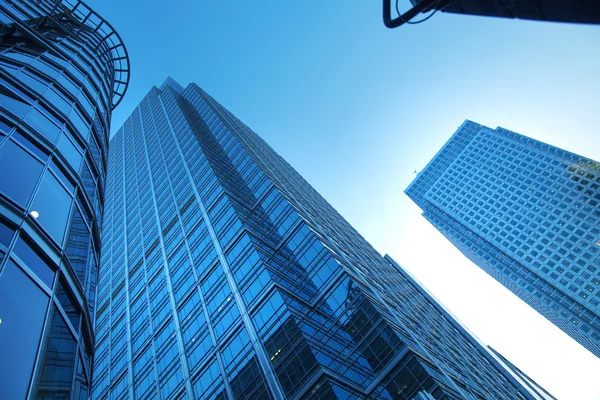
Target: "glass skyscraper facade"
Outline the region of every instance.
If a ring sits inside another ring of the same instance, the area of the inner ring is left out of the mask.
[[[100,245],[100,223],[102,218],[110,112],[123,96],[128,80],[127,54],[118,35],[107,22],[80,1],[47,1],[1,1],[0,6],[0,365],[0,399],[87,399],[91,388],[91,365],[94,343],[93,326]]]
[[[93,399],[457,399],[536,399],[507,370],[390,257],[382,257],[288,164],[259,137],[195,84],[183,88],[170,78],[159,88],[153,87],[110,142],[102,241],[101,270],[96,301]]]
[[[490,346],[488,346],[488,350],[497,358],[502,365],[503,365],[522,381],[530,390],[538,395],[541,399],[546,400],[558,400],[549,393],[535,381],[508,360],[501,354]]]
[[[423,210],[423,216],[441,232],[462,252],[476,264],[593,353],[600,358],[600,163],[501,128],[491,129],[467,120],[456,132],[406,190],[406,194]]]

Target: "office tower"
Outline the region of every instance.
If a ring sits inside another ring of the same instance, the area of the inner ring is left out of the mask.
[[[452,242],[463,254],[590,351],[600,358],[600,163],[501,128],[494,130],[467,120],[419,174],[406,190],[406,194],[423,210],[423,216]]]
[[[127,55],[119,36],[106,21],[80,1],[1,1],[0,6],[0,361],[0,399],[86,399],[91,387],[91,366],[94,338],[92,329],[100,245],[100,224],[102,217],[110,112],[123,96],[128,80]]]
[[[549,393],[535,381],[508,360],[501,354],[493,348],[491,346],[487,346],[488,350],[495,356],[502,365],[508,369],[525,385],[533,392],[537,394],[541,399],[548,400],[558,400]]]
[[[391,258],[384,259],[292,168],[259,137],[195,84],[183,88],[170,78],[159,88],[154,87],[110,141],[105,213],[103,222],[101,274],[98,284],[93,399],[121,398],[276,399],[412,399],[421,391],[438,399],[472,399],[476,398],[535,399],[496,360],[400,270]]]
[[[395,28],[406,23],[415,23],[420,19],[415,17],[420,13],[433,13],[439,11],[450,13],[508,18],[512,18],[547,21],[595,24],[600,24],[600,3],[596,1],[550,0],[518,0],[507,2],[493,2],[482,0],[411,0],[413,7],[401,15],[399,10],[396,6],[397,15],[392,13],[392,2],[397,4],[397,0],[383,0],[384,22],[387,27]]]

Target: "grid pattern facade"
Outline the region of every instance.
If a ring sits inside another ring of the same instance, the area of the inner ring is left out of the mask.
[[[105,23],[81,2],[74,8],[67,3],[48,1],[24,2],[3,1],[0,5],[0,362],[0,399],[87,399],[91,388],[91,366],[94,337],[92,332],[100,245],[100,224],[102,216],[110,114],[114,99],[116,77],[112,39],[106,40],[104,29],[96,30]]]
[[[101,275],[98,285],[93,399],[176,399],[403,399],[424,398],[445,399],[534,399],[449,315],[389,258],[384,259],[292,168],[257,135],[193,83],[185,89],[169,78],[160,89],[154,87],[111,140],[102,241]]]
[[[600,358],[600,163],[501,128],[494,130],[467,120],[406,190],[407,195],[421,207],[426,218],[471,260],[593,353]]]
[[[541,386],[508,360],[501,354],[494,349],[488,346],[488,350],[498,359],[500,363],[508,369],[519,379],[523,382],[523,384],[528,386],[530,390],[538,394],[541,399],[548,400],[558,400],[549,393]]]

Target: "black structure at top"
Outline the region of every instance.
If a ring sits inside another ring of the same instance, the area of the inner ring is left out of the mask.
[[[101,41],[97,45],[96,51],[102,56],[107,56],[112,64],[113,82],[111,105],[112,110],[120,103],[128,87],[130,76],[130,64],[127,50],[120,36],[112,26],[103,18],[82,1],[66,0],[40,0],[35,4],[47,13],[44,17],[33,20],[26,19],[28,5],[25,3],[8,0],[8,4],[12,5],[16,9],[24,12],[23,16],[15,15],[8,8],[2,11],[11,18],[11,24],[2,24],[0,31],[0,38],[12,34],[15,30],[19,30],[25,35],[44,46],[55,47],[50,41],[46,40],[30,27],[31,23],[45,23],[41,20],[51,20],[55,25],[67,30],[71,29],[68,24],[60,24],[59,20],[63,18],[70,19],[78,25],[82,25],[93,31],[96,37],[101,37]],[[60,49],[55,49],[60,53]]]
[[[130,76],[130,64],[127,50],[120,36],[112,26],[103,18],[82,1],[64,0],[60,0],[56,5],[57,8],[68,12],[83,24],[88,26],[103,37],[103,41],[107,46],[104,51],[108,53],[113,63],[114,71],[114,79],[112,103],[113,109],[120,103],[128,87]]]
[[[410,20],[422,12],[434,12],[439,11],[462,14],[547,21],[594,24],[600,24],[600,0],[514,0],[510,1],[488,0],[411,0],[413,7],[402,15],[398,8],[398,0],[383,0],[383,14],[384,24],[389,28],[395,28],[406,23],[416,23]],[[392,13],[392,2],[395,6],[396,16]]]

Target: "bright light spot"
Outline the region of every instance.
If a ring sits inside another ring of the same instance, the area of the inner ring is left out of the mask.
[[[0,325],[2,323],[2,319],[0,317]]]
[[[30,215],[35,219],[37,219],[39,217],[39,213],[36,211],[34,210],[30,212]]]

